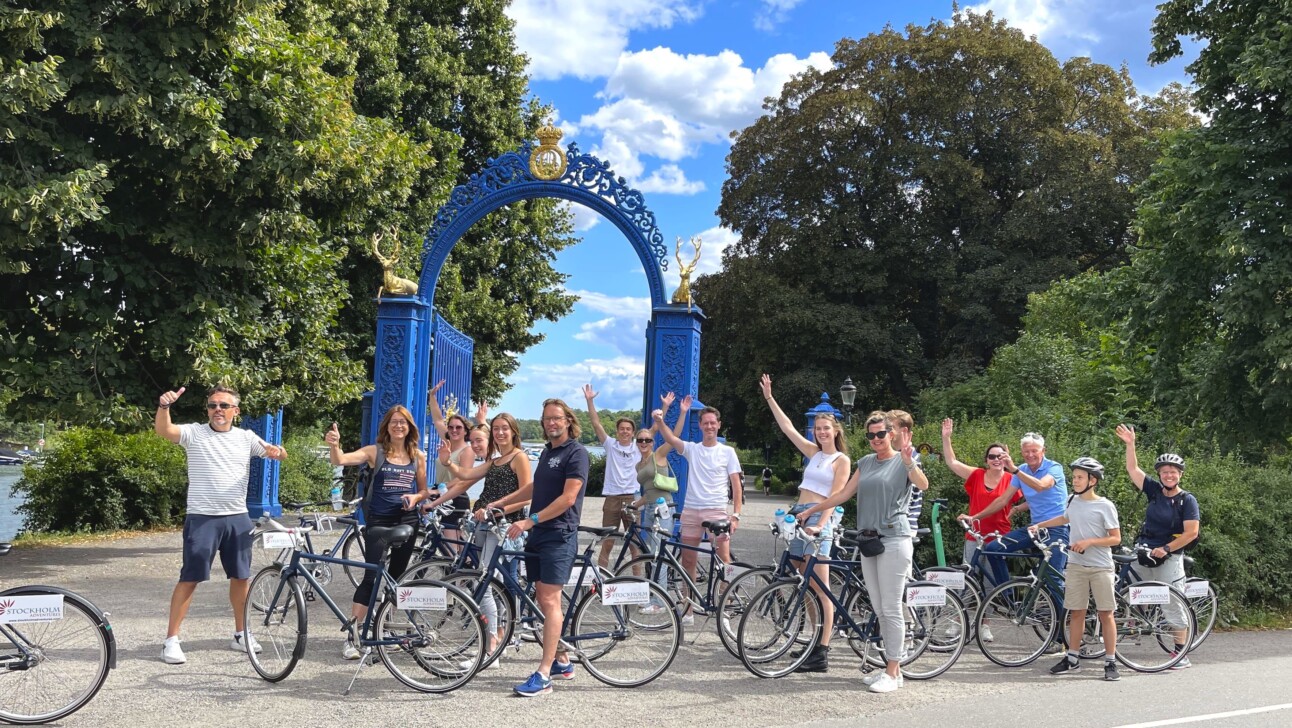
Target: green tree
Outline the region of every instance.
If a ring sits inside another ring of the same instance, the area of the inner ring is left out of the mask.
[[[1131,189],[1149,173],[1157,133],[1192,123],[1182,89],[1172,86],[1152,98],[1137,93],[1127,73],[1077,57],[1061,64],[1042,46],[987,14],[957,13],[951,21],[839,41],[829,69],[812,69],[790,81],[759,120],[735,136],[718,216],[741,237],[725,254],[724,271],[697,281],[696,297],[707,313],[702,384],[708,400],[722,407],[735,437],[749,443],[776,439],[770,417],[757,399],[755,381],[761,370],[781,375],[791,400],[807,406],[851,375],[861,408],[905,406],[924,385],[957,382],[981,370],[998,348],[1016,337],[1028,294],[1086,269],[1106,269],[1126,260],[1135,199]]]
[[[1156,346],[1151,366],[1155,401],[1171,416],[1184,419],[1202,418],[1222,427],[1228,448],[1247,450],[1279,442],[1284,449],[1292,432],[1292,211],[1292,166],[1292,7],[1286,2],[1205,3],[1188,0],[1172,0],[1163,4],[1154,25],[1154,62],[1163,62],[1181,54],[1181,35],[1206,41],[1188,70],[1196,82],[1195,104],[1209,123],[1175,134],[1144,188],[1139,215],[1141,239],[1133,261],[1140,285],[1132,301],[1131,336]]]

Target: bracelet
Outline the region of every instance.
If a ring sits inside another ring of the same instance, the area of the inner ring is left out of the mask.
[[[742,516],[738,513],[734,513],[730,515],[730,518],[735,519],[733,520],[740,521]]]
[[[159,404],[157,409],[169,409],[171,405],[166,404],[166,405]]]
[[[904,462],[903,464],[905,468],[908,473],[911,472],[917,468],[917,464],[913,461],[908,465]]]

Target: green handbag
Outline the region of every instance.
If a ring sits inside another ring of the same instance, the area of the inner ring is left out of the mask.
[[[670,463],[667,474],[661,474],[657,472],[654,477],[654,487],[659,490],[672,493],[677,492],[679,488],[677,480]]]

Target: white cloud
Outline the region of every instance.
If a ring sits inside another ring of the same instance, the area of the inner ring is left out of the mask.
[[[616,351],[619,355],[639,359],[644,358],[646,349],[644,320],[619,317],[609,317],[594,322],[581,324],[581,332],[574,335],[574,339],[585,342],[609,347]]]
[[[1078,40],[1090,43],[1098,43],[1101,35],[1092,28],[1092,21],[1103,14],[1094,9],[1091,4],[1112,4],[1088,0],[989,0],[983,3],[965,8],[981,14],[990,11],[998,18],[1006,20],[1010,26],[1018,28],[1027,36],[1034,36],[1048,44],[1057,40]]]
[[[578,408],[583,404],[582,385],[591,382],[599,394],[597,404],[600,409],[628,409],[641,407],[644,387],[644,359],[640,357],[620,356],[611,359],[590,359],[570,364],[527,364],[508,381],[513,388],[542,393],[542,397],[558,397]]]
[[[676,24],[691,22],[700,16],[702,3],[697,0],[550,0],[514,0],[505,12],[514,20],[517,47],[529,57],[529,71],[533,80],[552,80],[567,76],[589,79],[606,76],[626,47],[629,33],[635,30],[669,28]]]
[[[594,113],[583,116],[576,124],[585,135],[602,134],[590,152],[611,163],[616,172],[644,191],[678,194],[696,194],[704,189],[703,181],[688,180],[678,161],[696,156],[703,145],[726,142],[731,131],[743,128],[760,116],[764,98],[778,95],[786,80],[812,66],[827,68],[830,64],[829,55],[819,52],[801,59],[789,54],[774,55],[759,69],[746,67],[740,55],[727,49],[715,55],[679,54],[666,47],[621,54],[600,95],[607,102]],[[646,173],[645,156],[671,162]]]
[[[634,316],[645,319],[649,318],[651,314],[651,299],[647,297],[615,296],[593,291],[565,289],[567,293],[577,296],[581,304],[596,312],[618,316]]]
[[[739,236],[728,229],[720,226],[715,226],[698,234],[702,241],[702,254],[694,276],[717,272],[721,267],[722,255],[727,248],[739,240]]]
[[[755,17],[754,24],[759,30],[768,31],[774,30],[776,26],[785,21],[788,17],[790,11],[802,2],[802,0],[763,0],[761,8]]]
[[[585,205],[572,203],[566,201],[562,201],[558,204],[571,214],[573,227],[575,232],[585,232],[591,229],[597,225],[602,221],[601,215]]]

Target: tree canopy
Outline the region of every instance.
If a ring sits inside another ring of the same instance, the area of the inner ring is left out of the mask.
[[[724,270],[696,282],[696,297],[710,318],[703,343],[705,401],[722,407],[737,439],[767,440],[774,428],[755,392],[759,373],[776,373],[788,400],[811,402],[850,375],[858,388],[858,407],[908,405],[923,386],[959,381],[981,370],[998,347],[1016,338],[1028,294],[1084,270],[1109,268],[1127,260],[1135,207],[1133,187],[1148,175],[1159,133],[1193,124],[1183,89],[1171,85],[1155,96],[1139,95],[1127,73],[1079,57],[1060,64],[1045,47],[987,14],[957,13],[952,20],[840,41],[828,69],[811,69],[790,81],[754,124],[735,135],[718,216],[741,237],[724,255]]]

